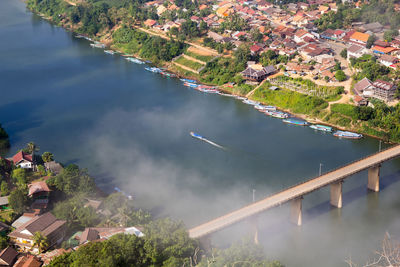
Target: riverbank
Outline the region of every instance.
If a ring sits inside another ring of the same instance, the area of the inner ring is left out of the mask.
[[[138,29],[128,29],[128,34],[121,35],[123,41],[115,39],[115,33],[122,31],[120,26],[116,26],[111,29],[104,31],[94,37],[95,40],[106,44],[113,49],[121,53],[152,61],[155,66],[161,67],[176,74],[181,77],[203,81],[202,83],[209,85],[216,85],[212,82],[210,83],[204,82],[204,77],[200,74],[191,73],[171,63],[173,58],[184,53],[188,46],[173,40],[167,40],[155,34],[153,35],[147,31],[145,32]],[[257,97],[253,94],[249,99],[255,99],[261,102],[274,105],[281,109],[311,122],[315,122],[328,124],[340,129],[354,131],[387,141],[400,142],[400,136],[394,136],[390,132],[379,129],[366,124],[339,112],[332,112],[330,109],[330,103],[324,100],[328,105],[327,109],[323,110],[314,110],[313,114],[309,114],[297,111],[295,106],[282,105],[279,101],[272,101],[264,97]],[[71,22],[66,20],[57,21],[52,17],[41,14],[41,16],[56,23],[73,32],[77,33],[78,27]],[[236,86],[239,90],[230,90],[220,86],[219,89],[232,94],[245,97],[248,93],[246,89],[242,94],[240,87]],[[302,105],[307,106],[313,105],[311,98],[311,102],[305,101]],[[132,35],[131,31],[136,31]],[[126,40],[127,35],[130,39]],[[165,47],[169,48],[165,51]]]

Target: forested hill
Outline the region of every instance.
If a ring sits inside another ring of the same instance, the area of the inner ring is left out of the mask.
[[[367,23],[378,22],[384,26],[389,26],[393,29],[398,29],[400,26],[400,12],[395,12],[395,5],[396,1],[392,0],[371,0],[368,4],[364,4],[359,8],[355,8],[354,4],[339,5],[336,13],[332,11],[325,14],[315,23],[320,30],[326,30],[327,28],[336,29],[350,27],[353,22],[363,22]]]

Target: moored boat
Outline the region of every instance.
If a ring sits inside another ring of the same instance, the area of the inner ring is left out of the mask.
[[[113,55],[116,53],[112,50],[105,50],[103,51],[107,54]]]
[[[323,125],[315,124],[311,125],[310,124],[310,128],[321,131],[328,132],[332,132],[332,127]]]
[[[356,133],[347,131],[343,131],[337,130],[339,131],[336,131],[333,135],[337,137],[352,139],[359,139],[363,137],[363,135],[361,134]]]
[[[181,78],[180,80],[184,82],[192,83],[196,83],[198,81],[189,79]]]
[[[247,98],[235,95],[234,97],[239,100],[243,101],[247,99]]]
[[[243,103],[255,106],[260,104],[260,103],[249,99],[245,99],[244,101],[243,99]]]
[[[158,68],[154,67],[145,67],[145,70],[147,70],[154,73],[160,73],[162,70]]]
[[[93,43],[92,43],[89,45],[95,48],[105,48],[105,44],[97,42]]]
[[[265,115],[266,114],[273,117],[278,118],[285,119],[289,118],[289,114],[279,111],[265,111]]]
[[[126,59],[131,62],[138,64],[144,64],[144,62],[136,58],[128,57]]]
[[[176,75],[172,73],[168,73],[168,72],[163,71],[159,73],[161,73],[161,74],[167,77],[172,77],[170,78],[175,77],[176,77]]]
[[[255,105],[254,108],[258,110],[263,112],[264,111],[268,111],[266,110],[272,111],[276,111],[276,107],[274,106],[266,106],[259,104],[260,105]]]
[[[196,88],[200,85],[193,83],[185,82],[184,85],[185,86],[193,88]]]
[[[306,121],[300,119],[294,118],[285,118],[287,119],[283,119],[283,122],[295,125],[306,126],[310,124]]]

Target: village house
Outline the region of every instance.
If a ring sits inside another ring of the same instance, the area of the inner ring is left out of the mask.
[[[70,249],[66,250],[66,249],[61,248],[59,249],[55,249],[51,251],[46,252],[39,255],[38,256],[39,259],[43,262],[43,266],[49,265],[52,260],[56,257],[60,256],[64,254],[73,251]]]
[[[371,97],[373,94],[372,86],[372,82],[367,78],[363,78],[363,79],[356,83],[354,86],[353,90],[355,94],[360,96]]]
[[[54,161],[49,161],[51,162],[45,162],[44,165],[46,171],[50,171],[52,174],[57,175],[63,170],[63,168],[61,164]]]
[[[297,30],[294,37],[294,41],[297,43],[303,42],[306,37],[311,38],[315,37],[314,36],[305,30],[304,29],[301,29]]]
[[[33,201],[32,206],[31,204],[31,209],[35,211],[39,214],[43,212],[43,211],[47,209],[49,202],[49,195],[51,191],[48,187],[45,181],[38,181],[40,182],[35,182],[28,185],[29,192],[28,195]]]
[[[85,244],[92,241],[101,240],[105,240],[117,234],[123,233],[126,234],[133,234],[137,236],[138,237],[142,237],[145,235],[138,228],[134,227],[122,228],[124,227],[115,227],[111,228],[101,227],[91,227],[89,228],[85,228],[80,237],[80,245]]]
[[[324,58],[331,57],[332,55],[332,51],[328,48],[323,48],[316,44],[309,44],[305,46],[300,48],[299,50],[299,54],[307,60],[314,60],[318,62],[318,63],[322,63],[322,59]]]
[[[13,266],[14,263],[18,255],[18,253],[15,249],[11,247],[7,247],[0,252],[0,266]]]
[[[2,196],[4,197],[0,197],[0,210],[5,210],[10,208],[8,206],[9,204],[8,196]]]
[[[361,28],[359,29],[365,32],[379,33],[383,31],[383,26],[378,22],[375,22],[371,23],[362,25],[358,28]]]
[[[148,27],[150,28],[156,25],[158,25],[157,21],[151,19],[147,19],[143,24]]]
[[[357,106],[367,106],[368,104],[368,100],[367,100],[361,96],[357,95],[356,94],[353,98],[354,102]]]
[[[353,58],[358,58],[364,55],[364,54],[368,53],[368,51],[365,47],[355,44],[354,44],[347,48],[347,57],[348,59]]]
[[[212,39],[216,42],[221,42],[223,38],[223,36],[211,31],[210,30],[207,34],[208,37]]]
[[[384,54],[378,58],[378,62],[387,67],[392,67],[392,64],[393,65],[399,62],[399,59],[396,57],[395,57],[388,55]],[[393,67],[394,68],[394,65]]]
[[[27,256],[23,256],[18,259],[15,264],[14,267],[38,267],[42,266],[42,262],[38,260],[35,256],[31,255],[25,255]]]
[[[358,32],[354,32],[350,37],[350,42],[361,45],[365,47],[370,36],[369,34]]]
[[[392,83],[381,80],[376,80],[372,85],[372,86],[374,97],[387,102],[392,101],[394,98],[394,96],[397,88],[398,87],[393,84]]]
[[[18,167],[26,169],[34,169],[35,167],[34,161],[33,159],[33,155],[31,154],[26,153],[22,151],[19,151],[19,152],[9,159],[8,160],[12,161],[16,167]]]
[[[49,212],[42,215],[36,216],[30,220],[19,227],[8,235],[10,238],[10,242],[16,246],[23,252],[29,251],[33,253],[39,253],[39,249],[34,243],[34,236],[36,232],[39,232],[47,239],[48,249],[56,244],[60,244],[64,238],[66,230],[66,221],[59,220],[55,217]]]
[[[242,71],[242,74],[244,78],[250,81],[260,82],[266,78],[268,76],[276,72],[276,68],[275,70],[274,66],[270,66],[262,67],[264,66],[258,64],[254,64],[247,67],[246,70]]]

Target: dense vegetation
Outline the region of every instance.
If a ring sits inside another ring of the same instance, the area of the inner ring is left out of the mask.
[[[387,79],[387,75],[390,73],[390,69],[376,62],[376,58],[372,55],[371,55],[366,54],[361,57],[357,59],[358,58],[352,58],[350,59],[351,65],[352,67],[361,70],[352,76],[357,81],[367,77],[369,80],[374,81],[377,79],[382,79],[386,80]]]
[[[155,62],[164,61],[171,61],[175,57],[183,53],[185,48],[185,44],[181,42],[172,40],[168,41],[159,37],[150,36],[147,34],[140,31],[135,30],[124,25],[113,33],[113,37],[114,43],[116,47],[122,49],[127,53],[135,54],[139,54],[142,58],[146,58],[151,60]]]
[[[272,262],[267,260],[262,247],[249,240],[247,240],[233,244],[230,248],[224,250],[214,249],[210,256],[203,257],[204,251],[200,249],[198,242],[189,238],[187,233],[182,224],[168,219],[162,219],[149,224],[144,231],[145,236],[140,238],[133,235],[117,235],[103,242],[93,242],[83,246],[75,252],[65,254],[56,258],[49,266],[133,266],[137,267],[152,266],[175,267],[181,266],[218,267],[232,266],[253,267],[283,267],[283,265],[277,261]]]
[[[355,8],[350,4],[345,4],[347,5],[339,4],[337,12],[329,12],[325,14],[319,19],[315,23],[320,30],[326,30],[327,28],[334,29],[342,28],[351,26],[351,23],[361,21],[367,23],[378,22],[385,26],[389,24],[392,29],[398,29],[400,26],[400,13],[394,11],[394,3],[397,1],[391,0],[372,0],[367,2],[370,4],[365,4],[359,9]]]
[[[0,150],[2,150],[10,147],[9,137],[6,131],[2,128],[1,123],[0,125]]]
[[[193,256],[198,245],[196,241],[190,238],[182,224],[168,219],[163,219],[149,224],[144,231],[145,236],[141,238],[134,235],[128,235],[120,234],[102,242],[92,242],[80,248],[76,252],[65,254],[53,260],[50,266],[138,266],[169,266],[173,267],[178,266],[182,266],[184,263],[189,264],[190,258]]]
[[[229,248],[223,250],[215,249],[212,254],[212,257],[208,257],[207,259],[202,261],[199,266],[202,267],[210,266],[215,267],[241,266],[242,267],[284,267],[281,263],[277,261],[272,262],[266,259],[265,254],[261,246],[255,244],[253,240],[249,239],[245,239],[235,243]]]
[[[274,105],[284,109],[287,109],[295,113],[307,114],[312,115],[317,115],[320,111],[328,106],[327,102],[320,98],[312,96],[309,96],[299,93],[288,90],[281,90],[273,91],[268,88],[272,85],[268,83],[264,83],[262,87],[255,91],[254,95],[254,99],[255,99],[270,105]]]

